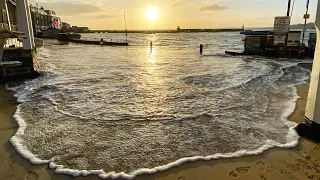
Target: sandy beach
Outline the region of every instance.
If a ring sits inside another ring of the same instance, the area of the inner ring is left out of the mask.
[[[316,180],[320,180],[320,144],[316,144],[300,138],[299,146],[291,149],[281,149],[277,148],[271,149],[257,156],[248,156],[239,158],[214,160],[210,161],[200,161],[187,163],[172,169],[152,175],[143,175],[136,178],[138,180],[152,180],[156,179],[163,180],[201,180],[224,179],[241,179],[246,180],[251,179],[255,180],[258,179],[265,180],[269,179]],[[1,145],[0,154],[0,179],[15,179],[20,180],[25,179],[29,180],[38,179],[74,179],[70,176],[60,175],[55,174],[53,170],[49,169],[46,165],[33,165],[19,155],[11,145],[9,140],[18,128],[16,123],[12,117],[15,111],[17,104],[12,91],[6,90],[4,86],[0,86],[0,141]],[[304,120],[304,113],[308,91],[308,83],[297,87],[300,98],[297,102],[296,111],[290,116],[290,120],[299,123]],[[79,177],[76,179],[100,179],[91,175],[90,177]]]

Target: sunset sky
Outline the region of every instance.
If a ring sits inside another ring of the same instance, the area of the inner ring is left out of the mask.
[[[240,28],[244,23],[246,27],[269,27],[273,26],[274,16],[286,16],[287,0],[147,0],[56,0],[36,0],[41,8],[42,5],[45,9],[55,10],[58,16],[60,16],[63,22],[67,22],[72,25],[83,26],[87,26],[91,29],[124,29],[123,11],[126,11],[127,23],[128,29],[175,29],[178,25],[182,28]],[[302,17],[305,12],[306,0],[296,0],[292,20],[292,24],[303,23],[304,21]],[[311,15],[309,22],[314,22],[316,12],[317,0],[310,0],[310,5],[309,12]],[[146,17],[147,9],[152,6],[158,10],[158,17],[153,21]],[[29,0],[33,5],[36,4]]]

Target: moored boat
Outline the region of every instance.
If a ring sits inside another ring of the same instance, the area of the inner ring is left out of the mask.
[[[60,41],[69,41],[71,39],[80,39],[81,37],[81,35],[76,33],[60,33],[57,35],[57,39]]]

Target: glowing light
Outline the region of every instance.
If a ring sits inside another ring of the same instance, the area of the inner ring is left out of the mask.
[[[153,7],[149,7],[147,11],[146,16],[148,20],[153,21],[157,19],[158,17],[158,12],[157,8]]]

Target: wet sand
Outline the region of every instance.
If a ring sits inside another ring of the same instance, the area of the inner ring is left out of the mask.
[[[257,156],[247,156],[239,158],[214,160],[210,161],[200,161],[187,163],[172,169],[152,175],[143,175],[136,178],[138,180],[205,180],[222,179],[265,180],[269,179],[316,180],[320,180],[320,144],[310,142],[304,139],[300,139],[299,145],[291,149],[281,149],[277,148],[271,149]],[[17,125],[12,117],[15,111],[17,105],[16,101],[13,97],[13,92],[7,90],[2,86],[0,89],[0,141],[1,145],[0,154],[0,179],[14,179],[21,180],[26,179],[30,180],[35,179],[53,179],[57,180],[64,179],[74,179],[70,176],[54,174],[54,170],[50,170],[46,165],[32,165],[15,152],[9,141],[10,137],[14,134],[17,129]],[[298,93],[301,98],[298,100],[295,112],[290,116],[290,120],[295,122],[300,123],[304,120],[304,113],[308,91],[308,84],[298,86]],[[94,175],[89,177],[80,177],[76,179],[100,179]]]

